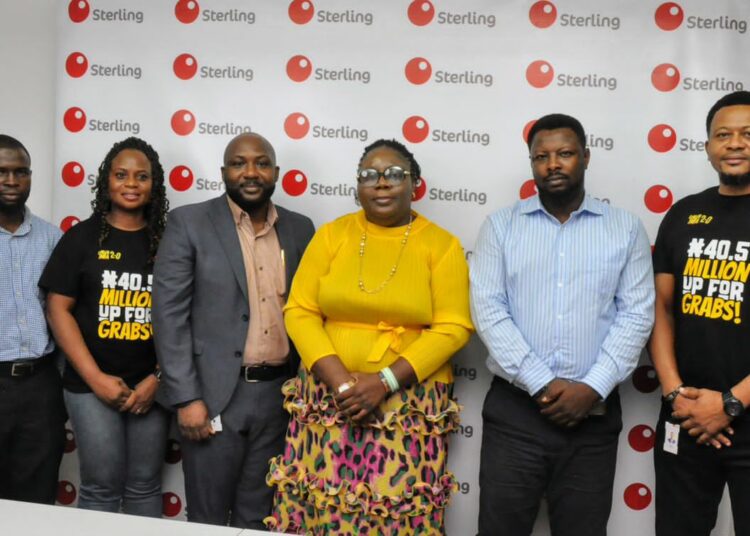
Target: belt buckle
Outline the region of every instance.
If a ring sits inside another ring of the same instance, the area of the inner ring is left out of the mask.
[[[251,378],[248,377],[248,371],[249,371],[253,368],[257,368],[259,367],[247,366],[246,366],[244,370],[244,379],[246,383],[259,383],[260,381],[259,379]]]
[[[11,367],[11,377],[21,377],[33,373],[34,367],[34,363],[24,362],[14,362]]]

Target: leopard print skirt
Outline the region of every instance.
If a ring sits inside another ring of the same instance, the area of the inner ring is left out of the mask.
[[[447,435],[457,428],[459,407],[452,397],[452,385],[428,380],[391,395],[381,406],[383,417],[366,425],[354,424],[337,410],[331,391],[307,371],[301,370],[298,376],[285,383],[283,390],[285,401],[284,406],[291,415],[283,454],[271,460],[266,483],[276,489],[272,515],[264,520],[269,530],[294,534],[321,535],[444,535],[443,523],[444,510],[457,486],[454,475],[447,471]]]

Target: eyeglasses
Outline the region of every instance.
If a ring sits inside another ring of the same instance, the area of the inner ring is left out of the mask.
[[[375,169],[369,168],[360,170],[358,173],[357,180],[360,185],[371,187],[377,184],[381,176],[385,179],[386,183],[391,186],[395,186],[399,185],[404,181],[406,177],[411,175],[411,172],[405,170],[398,166],[390,166],[381,172]]]

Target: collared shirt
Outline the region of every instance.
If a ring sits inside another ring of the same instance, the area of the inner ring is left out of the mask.
[[[273,203],[269,202],[267,218],[263,229],[256,233],[249,215],[228,197],[227,198],[236,225],[241,247],[247,280],[248,296],[250,315],[249,326],[244,349],[243,361],[244,365],[279,365],[286,362],[289,351],[289,344],[283,320],[283,314],[285,287],[285,272],[284,253],[280,246],[274,225],[279,217]]]
[[[0,361],[11,361],[38,358],[47,354],[53,350],[54,344],[49,332],[45,317],[43,292],[38,286],[38,281],[50,255],[62,234],[60,230],[49,223],[31,214],[30,210],[26,208],[23,222],[13,234],[0,226]]]
[[[587,196],[579,207],[563,225],[545,210],[536,196],[491,214],[483,225],[470,264],[472,315],[479,334],[489,351],[487,366],[494,373],[533,394],[557,377],[583,382],[605,397],[632,372],[650,333],[653,322],[654,289],[649,240],[640,221],[632,214]]]

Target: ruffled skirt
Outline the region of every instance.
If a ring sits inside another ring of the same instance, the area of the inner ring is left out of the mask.
[[[457,487],[455,477],[446,470],[447,452],[447,435],[457,427],[459,407],[452,398],[452,385],[428,380],[391,395],[381,406],[382,418],[363,426],[353,423],[337,410],[331,392],[309,372],[301,370],[298,376],[286,382],[283,388],[285,399],[284,406],[291,415],[284,454],[271,460],[267,483],[276,488],[273,513],[264,521],[270,530],[295,534],[359,536],[365,534],[389,536],[444,534],[443,516],[451,494]]]

